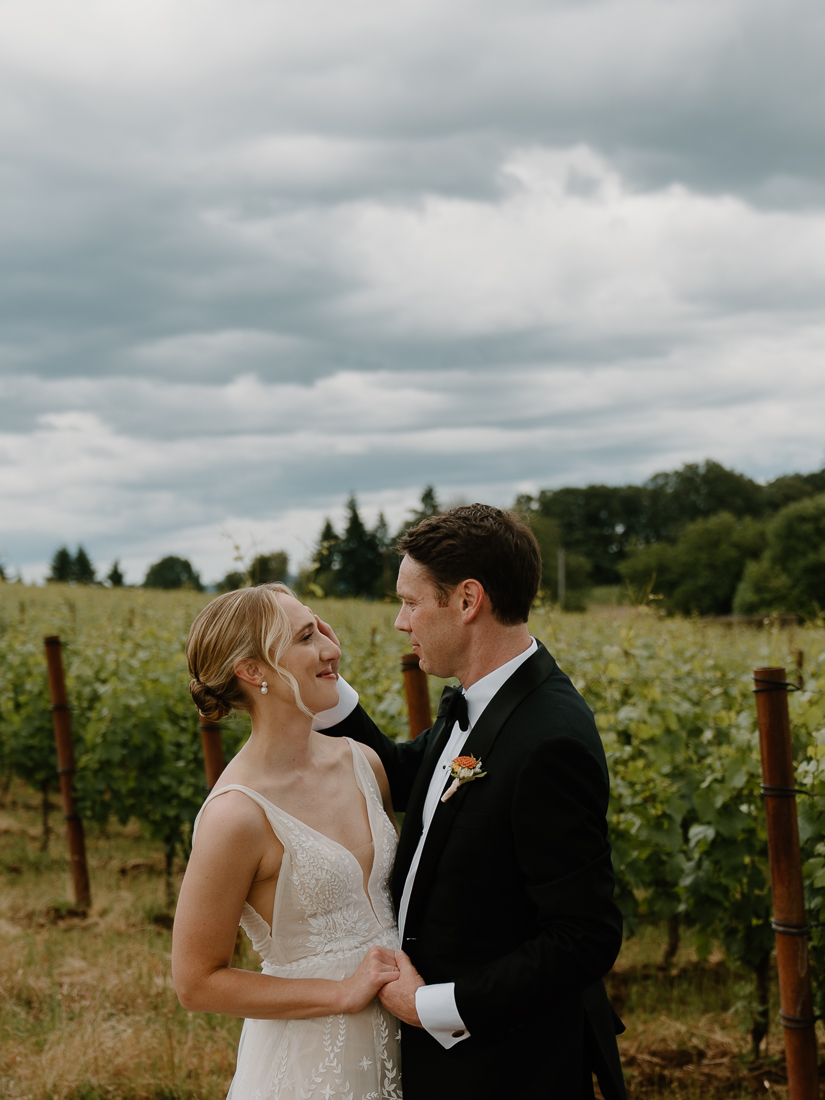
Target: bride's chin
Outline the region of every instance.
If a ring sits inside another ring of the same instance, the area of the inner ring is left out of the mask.
[[[313,693],[312,703],[308,705],[308,709],[312,710],[316,714],[322,711],[330,709],[336,706],[339,700],[339,693],[337,681],[316,680],[316,689]]]

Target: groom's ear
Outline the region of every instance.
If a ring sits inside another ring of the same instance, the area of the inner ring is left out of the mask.
[[[485,595],[484,589],[480,582],[470,579],[459,583],[459,605],[464,623],[469,624],[478,616],[483,606]]]

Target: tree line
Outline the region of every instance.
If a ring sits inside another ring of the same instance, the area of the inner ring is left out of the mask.
[[[787,610],[809,616],[825,609],[825,471],[785,475],[763,485],[712,460],[657,474],[640,485],[565,487],[517,497],[513,507],[527,516],[538,540],[543,562],[543,597],[558,601],[560,549],[564,551],[565,608],[584,609],[593,585],[627,586],[636,598],[659,595],[668,611],[685,614],[722,615],[732,612],[758,615]],[[327,596],[380,599],[394,594],[399,562],[395,546],[400,535],[412,525],[442,510],[434,486],[425,486],[418,506],[394,533],[381,512],[372,528],[361,518],[355,493],[348,498],[341,532],[326,518],[315,544],[311,562],[292,578],[286,553],[279,550],[257,555],[247,565],[236,552],[238,566],[217,584],[219,592],[271,581],[290,581],[307,599]],[[54,555],[48,580],[63,583],[124,585],[118,561],[101,581],[82,545],[73,554],[63,546]],[[187,559],[168,555],[149,567],[143,585],[149,588],[204,588],[199,574]]]
[[[83,546],[79,545],[73,555],[67,546],[59,547],[52,558],[46,583],[61,583],[121,587],[126,583],[117,559],[106,576],[98,579],[96,569]],[[289,578],[288,557],[282,550],[255,556],[244,568],[229,572],[216,586],[219,591],[227,591],[274,581],[283,581]],[[170,590],[176,589],[205,590],[200,576],[189,560],[171,554],[150,565],[141,587]],[[7,579],[0,568],[0,580]]]
[[[594,584],[618,583],[622,578],[619,566],[635,548],[661,542],[675,542],[688,523],[724,512],[740,518],[745,516],[763,518],[774,514],[786,506],[825,491],[825,469],[815,473],[785,475],[763,485],[712,460],[700,464],[690,463],[675,471],[657,473],[641,485],[609,486],[603,485],[540,491],[536,497],[527,495],[517,498],[515,506],[557,521],[567,548],[586,555],[591,564]]]
[[[58,547],[51,560],[47,583],[62,583],[86,585],[108,585],[115,588],[124,586],[125,578],[120,568],[120,562],[116,559],[107,575],[98,578],[96,569],[83,546],[79,545],[73,555],[67,546]],[[142,586],[149,588],[173,589],[186,588],[202,591],[204,587],[199,575],[188,560],[174,556],[166,556],[149,567]]]
[[[667,610],[684,614],[723,615],[730,613],[758,614],[787,611],[809,616],[825,609],[825,469],[814,473],[785,475],[763,485],[710,459],[701,464],[687,464],[678,471],[659,473],[640,486],[593,486],[541,491],[537,497],[520,497],[516,505],[527,511],[539,534],[544,524],[544,537],[581,556],[592,584],[628,584],[638,596],[650,591],[664,598]]]
[[[636,599],[657,594],[668,611],[685,614],[722,615],[732,612],[757,615],[787,611],[809,616],[825,609],[825,471],[785,475],[763,485],[712,460],[656,474],[641,485],[567,487],[516,497],[513,508],[527,516],[539,543],[543,566],[543,598],[559,599],[559,550],[564,550],[565,608],[584,609],[593,585],[624,585]],[[300,590],[307,594],[380,598],[394,593],[399,561],[393,546],[408,527],[441,510],[434,487],[426,486],[419,507],[392,537],[381,512],[373,529],[363,523],[354,494],[347,500],[345,526],[340,535],[327,518],[317,540],[312,565],[297,578]]]

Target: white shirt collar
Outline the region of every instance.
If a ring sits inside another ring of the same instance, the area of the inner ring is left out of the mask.
[[[531,644],[525,651],[480,679],[464,692],[467,703],[468,713],[471,728],[475,725],[486,707],[504,684],[525,661],[537,651],[537,641],[531,638]]]

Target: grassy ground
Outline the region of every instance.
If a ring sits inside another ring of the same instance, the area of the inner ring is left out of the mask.
[[[756,1061],[751,1058],[748,1014],[745,1007],[752,989],[752,977],[730,968],[720,952],[699,963],[688,939],[668,968],[660,966],[665,940],[663,930],[650,929],[626,943],[606,984],[612,1001],[629,1028],[619,1041],[630,1097],[667,1097],[696,1100],[708,1097],[744,1098],[757,1095],[787,1098],[782,1030],[778,1023],[778,994],[774,984],[771,990],[770,1031]],[[819,1034],[820,1049],[824,1032]]]
[[[73,910],[62,833],[58,828],[47,852],[40,852],[40,799],[21,785],[11,785],[0,808],[0,864],[4,887],[0,904],[0,1028],[4,1036],[0,1058],[0,1095],[9,1100],[214,1100],[224,1097],[232,1074],[241,1021],[186,1012],[178,1004],[169,978],[170,917],[163,907],[163,853],[139,836],[137,827],[112,827],[106,834],[92,831],[87,838],[94,907],[86,915]],[[737,1006],[743,999],[745,978],[730,970],[721,955],[697,964],[690,943],[683,943],[668,972],[659,969],[665,943],[664,931],[653,929],[627,942],[609,982],[611,996],[628,1024],[628,1032],[620,1039],[631,1097],[784,1096],[780,1028],[773,1028],[765,1057],[755,1066],[749,1060],[746,1021]],[[257,965],[245,937],[240,938],[236,964],[253,968]]]
[[[212,1100],[225,1096],[232,1072],[241,1021],[188,1013],[178,1005],[170,980],[171,921],[163,906],[163,853],[142,839],[132,826],[87,835],[93,906],[87,915],[72,910],[67,858],[60,830],[52,840],[48,854],[39,851],[40,835],[36,797],[17,785],[11,788],[0,811],[0,861],[4,884],[0,912],[0,1028],[4,1037],[0,1059],[0,1095],[9,1100],[170,1100],[185,1097]],[[250,953],[240,964],[254,966]]]

